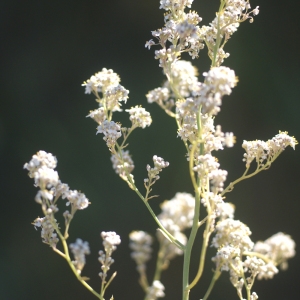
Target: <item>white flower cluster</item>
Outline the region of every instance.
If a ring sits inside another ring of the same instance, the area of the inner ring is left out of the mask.
[[[175,62],[180,57],[181,53],[186,52],[193,58],[197,57],[199,52],[204,46],[200,37],[200,30],[198,23],[202,20],[196,12],[185,13],[184,11],[186,7],[190,7],[192,1],[185,1],[169,0],[161,2],[160,8],[166,9],[165,20],[165,26],[161,29],[152,32],[152,36],[158,40],[158,44],[162,45],[162,49],[155,51],[155,58],[159,59],[160,67],[164,68],[164,73],[168,74],[168,69],[171,63]],[[152,39],[146,43],[145,47],[151,48],[151,46],[155,45],[155,43]],[[168,46],[169,42],[171,46]]]
[[[114,259],[111,258],[113,251],[115,251],[117,247],[115,247],[121,243],[121,240],[119,235],[118,235],[114,232],[103,232],[105,231],[101,232],[101,236],[103,240],[103,244],[105,252],[101,250],[100,252],[99,250],[99,257],[98,259],[102,266],[101,265],[102,272],[99,273],[100,278],[101,276],[102,281],[106,282],[107,273],[110,269],[110,266],[114,263]]]
[[[147,93],[147,98],[149,103],[157,102],[171,117],[175,115],[179,126],[178,135],[183,141],[192,143],[202,141],[205,149],[204,154],[217,150],[223,149],[223,146],[232,147],[235,141],[234,133],[224,133],[213,126],[213,116],[219,112],[223,96],[230,95],[237,81],[234,71],[226,67],[220,67],[220,62],[215,64],[209,72],[203,74],[205,78],[204,84],[197,81],[197,71],[190,62],[180,61],[179,58],[182,52],[188,52],[192,57],[196,57],[203,46],[204,39],[212,56],[216,45],[216,40],[229,39],[229,32],[233,32],[236,25],[250,17],[250,13],[257,14],[258,9],[248,13],[250,6],[248,1],[238,0],[222,1],[217,18],[217,24],[212,23],[210,29],[205,27],[199,28],[197,24],[202,20],[195,12],[185,13],[184,9],[192,4],[192,1],[165,0],[161,2],[160,8],[166,9],[165,20],[165,27],[152,33],[158,40],[158,44],[162,45],[162,50],[156,51],[155,56],[160,62],[168,79],[162,88],[157,88]],[[220,181],[225,180],[226,175],[224,171],[218,170],[215,175],[217,186]],[[224,45],[217,45],[219,55],[223,50]],[[149,48],[156,43],[151,40],[145,45]],[[176,114],[170,112],[175,102],[176,108]],[[199,112],[201,113],[200,118],[201,134],[199,126]],[[218,188],[218,191],[222,190],[222,182]],[[171,46],[167,47],[169,42]]]
[[[222,200],[216,204],[216,216],[219,217],[220,220],[223,220],[228,218],[232,219],[234,218],[235,206],[231,203],[225,202]]]
[[[161,298],[165,296],[164,289],[165,289],[163,285],[160,281],[156,280],[154,280],[152,286],[151,286],[148,288],[147,293],[145,299],[146,300],[156,300],[157,298]]]
[[[281,152],[284,151],[287,146],[291,146],[294,150],[296,144],[298,144],[297,140],[293,137],[289,136],[287,132],[280,132],[276,136],[266,142],[260,140],[252,141],[244,141],[242,145],[246,152],[243,159],[246,163],[246,167],[249,168],[252,161],[255,160],[258,166],[262,166],[265,161],[269,163],[276,159]]]
[[[100,107],[90,112],[88,116],[93,119],[99,124],[97,133],[104,133],[104,139],[107,143],[108,147],[114,146],[115,142],[121,135],[120,130],[121,130],[121,126],[111,120],[113,112],[117,111],[121,111],[121,102],[127,102],[129,91],[119,84],[120,82],[120,77],[110,69],[103,68],[102,71],[97,73],[81,85],[86,86],[86,93],[90,94],[92,91],[97,98],[96,100],[99,104]],[[146,126],[150,126],[152,120],[150,114],[141,107],[137,106],[130,109],[126,110],[130,115],[130,119],[132,122],[132,129],[139,127],[145,128]],[[103,94],[101,99],[99,93]]]
[[[209,207],[210,209],[211,218],[214,219],[219,218],[219,220],[223,220],[228,218],[233,219],[234,217],[235,208],[233,204],[225,202],[223,200],[222,196],[213,192],[203,192],[202,195],[201,202],[204,206],[205,207]]]
[[[116,246],[120,244],[121,242],[120,236],[118,235],[114,232],[103,232],[105,231],[101,232],[101,236],[103,240],[103,245],[106,253],[112,253],[115,249],[116,251]]]
[[[172,85],[168,80],[163,85],[171,91],[172,91],[173,86],[177,95],[174,95],[174,97],[180,95],[180,97],[187,97],[192,96],[195,92],[199,90],[200,84],[198,80],[198,71],[196,67],[194,67],[190,61],[178,60],[171,65],[170,75],[172,79]]]
[[[52,188],[53,191],[56,198],[62,197],[62,199],[64,199],[68,197],[69,195],[69,188],[68,184],[62,183],[60,180],[59,183],[54,187],[56,188]],[[69,205],[68,203],[65,205]]]
[[[211,259],[216,263],[217,271],[229,271],[230,275],[230,280],[232,284],[237,290],[238,295],[242,300],[242,291],[244,284],[244,272],[248,272],[251,274],[247,279],[247,283],[252,286],[255,278],[258,274],[268,274],[270,275],[273,270],[272,277],[276,272],[274,270],[275,266],[267,265],[263,260],[248,256],[244,263],[243,258],[244,253],[250,253],[254,245],[249,237],[251,233],[250,229],[246,225],[239,221],[228,218],[220,221],[216,226],[216,234],[212,241],[212,246],[218,248],[217,255]]]
[[[176,116],[178,124],[179,124],[178,135],[183,141],[193,143],[202,140],[204,147],[204,153],[210,153],[214,150],[221,150],[225,146],[232,147],[235,142],[235,138],[233,133],[223,133],[220,126],[214,126],[214,117],[220,110],[220,106],[222,103],[222,97],[231,93],[232,89],[236,83],[236,78],[233,71],[224,67],[212,68],[208,73],[203,74],[207,77],[204,84],[198,83],[198,87],[194,91],[190,91],[190,96],[184,99],[181,99],[176,102]],[[201,135],[199,132],[198,116],[200,111],[202,112],[200,116],[201,120]]]
[[[86,88],[86,93],[90,93],[93,92],[97,98],[96,100],[99,104],[100,107],[90,112],[88,116],[95,120],[98,124],[97,130],[96,134],[100,133],[104,135],[103,138],[112,155],[111,160],[113,164],[113,168],[120,177],[127,182],[131,189],[133,187],[132,183],[134,182],[133,175],[131,173],[134,167],[134,165],[128,151],[123,150],[129,144],[125,144],[125,141],[131,132],[138,127],[144,128],[151,125],[152,119],[149,112],[140,106],[136,106],[126,110],[130,116],[129,118],[132,123],[131,128],[121,127],[121,123],[112,122],[113,112],[117,111],[121,111],[121,101],[126,102],[129,91],[119,84],[120,80],[120,77],[110,69],[103,68],[101,72],[99,72],[93,76],[83,84]],[[121,137],[123,137],[123,142],[118,144],[117,140]],[[102,93],[102,99],[99,94],[99,93]]]
[[[169,90],[168,88],[164,87],[160,87],[153,90],[149,91],[147,95],[146,95],[148,103],[152,103],[156,102],[157,103],[161,106],[166,107],[169,109],[173,107],[174,105],[174,100],[169,100],[170,95]]]
[[[172,84],[168,81],[165,82],[163,86],[150,91],[148,93],[146,96],[149,103],[156,103],[166,111],[170,111],[174,107],[175,103],[174,99],[180,99],[184,97],[188,97],[193,95],[199,90],[200,84],[197,77],[198,73],[197,69],[189,61],[179,60],[171,64],[170,69],[170,78],[172,78]]]
[[[104,135],[103,139],[105,140],[108,147],[108,148],[112,148],[115,146],[117,139],[121,137],[122,136],[121,131],[121,126],[113,121],[111,121],[105,120],[104,122],[100,124],[97,128],[97,133],[95,134],[101,133],[105,134]]]
[[[47,153],[44,151],[40,151],[32,157],[29,163],[26,163],[23,168],[29,170],[28,176],[31,178],[34,178],[35,186],[40,188],[42,190],[49,189],[52,187],[57,185],[59,181],[58,173],[54,170],[57,165],[57,159],[51,153]]]
[[[34,178],[35,176],[35,172],[40,168],[43,166],[44,166],[50,169],[55,169],[57,165],[57,158],[50,153],[46,153],[45,151],[39,151],[38,153],[32,156],[32,158],[28,164],[27,162],[24,166],[28,171],[29,169],[29,174],[28,174],[30,178]]]
[[[168,10],[172,10],[179,9],[181,10],[185,8],[186,7],[190,8],[194,0],[161,0],[160,3],[161,4],[159,8],[161,9]]]
[[[73,263],[76,268],[77,272],[80,274],[82,270],[86,263],[85,255],[91,254],[90,253],[89,243],[85,241],[85,242],[78,238],[75,243],[71,243],[69,246],[74,256],[75,260]]]
[[[199,31],[200,38],[205,42],[208,48],[208,53],[211,59],[216,55],[215,59],[218,66],[223,63],[224,59],[228,57],[230,53],[225,53],[223,49],[224,46],[231,36],[237,29],[240,23],[248,19],[249,19],[252,24],[254,18],[250,15],[257,15],[259,12],[258,6],[253,10],[249,12],[250,7],[249,0],[228,0],[223,2],[222,0],[220,10],[216,15],[215,19],[207,26],[202,26]],[[218,42],[220,43],[217,53],[213,53]]]
[[[110,69],[103,68],[102,71],[98,72],[85,82],[82,85],[86,87],[85,93],[89,94],[92,93],[98,98],[96,100],[99,104],[99,108],[95,110],[91,111],[87,117],[90,117],[96,121],[100,126],[107,118],[110,122],[111,118],[112,112],[121,111],[121,102],[126,102],[128,98],[129,91],[124,88],[120,83],[120,79],[119,75],[115,73]],[[101,99],[99,93],[103,94]]]
[[[250,300],[257,300],[259,298],[257,294],[255,292],[251,292],[253,293],[250,295]]]
[[[247,251],[251,251],[254,245],[250,238],[251,232],[249,228],[245,224],[240,221],[229,218],[219,222],[216,226],[216,234],[212,240],[212,245],[216,248],[226,245],[230,245],[239,248],[243,252]]]
[[[36,218],[32,224],[36,227],[41,227],[41,233],[42,241],[50,246],[50,247],[55,248],[59,240],[56,233],[56,229],[54,227],[58,228],[58,224],[56,219],[54,219],[51,215],[47,215],[43,218]],[[54,226],[52,225],[55,224]]]
[[[212,241],[212,246],[218,248],[217,255],[211,259],[216,263],[217,270],[222,271],[230,271],[230,281],[236,289],[242,300],[242,289],[244,285],[244,278],[246,278],[248,285],[252,286],[254,282],[255,278],[262,279],[271,279],[278,273],[277,264],[283,269],[287,269],[287,260],[291,258],[295,255],[295,243],[289,236],[279,232],[263,242],[258,242],[254,245],[250,238],[251,232],[246,225],[239,221],[228,218],[220,221],[216,226],[216,234]],[[251,299],[257,299],[257,295],[253,292]],[[247,257],[243,261],[243,256]],[[245,277],[246,274],[250,276]]]
[[[151,258],[153,238],[147,233],[143,231],[132,231],[129,236],[130,242],[129,246],[132,251],[131,256],[137,265],[137,268],[138,272],[143,274],[146,270],[146,262]]]
[[[221,126],[219,125],[218,124],[215,128],[215,134],[214,132],[215,138],[216,139],[217,137],[222,144],[222,145],[228,147],[228,148],[233,147],[236,141],[236,138],[232,132],[228,132],[224,133],[221,131]]]
[[[278,265],[279,265],[281,269],[285,270],[288,266],[287,260],[295,256],[295,243],[290,236],[280,232],[265,240],[264,242],[260,241],[255,244],[253,250],[254,251],[262,254],[273,261]]]
[[[217,169],[219,170],[214,170],[210,172],[209,177],[209,178],[211,181],[211,190],[215,193],[224,191],[223,190],[224,183],[226,180],[228,172],[225,170]]]
[[[192,65],[190,61],[178,60],[171,65],[169,77],[172,78],[172,81],[166,81],[163,86],[163,88],[158,88],[151,91],[147,94],[147,98],[149,103],[155,102],[159,104],[161,103],[161,98],[165,103],[172,103],[174,106],[174,101],[172,98],[180,99],[184,97],[189,97],[194,95],[199,89],[201,84],[198,81],[197,77],[198,73],[197,68]],[[171,107],[171,104],[167,105]],[[167,98],[170,97],[170,99]]]
[[[86,85],[86,93],[90,93],[91,91],[97,96],[97,100],[99,103],[99,108],[91,112],[88,116],[94,119],[98,124],[97,130],[96,134],[101,133],[105,136],[103,138],[112,154],[111,159],[113,167],[117,174],[131,186],[131,183],[134,182],[133,175],[130,174],[134,168],[134,164],[129,154],[129,150],[125,151],[121,148],[117,152],[115,148],[117,141],[127,129],[120,126],[122,125],[111,120],[113,111],[120,111],[120,101],[126,101],[128,97],[129,92],[120,85],[119,86],[120,77],[111,70],[103,68],[101,72],[99,72],[89,80],[82,85]],[[132,123],[132,130],[138,127],[144,128],[151,125],[152,120],[150,115],[144,108],[136,106],[130,109],[126,110],[130,115],[130,119]],[[100,98],[99,94],[101,92],[104,98]],[[132,180],[127,180],[129,175]]]
[[[207,155],[202,155],[198,156],[196,165],[193,169],[203,181],[203,185],[206,186],[209,180],[211,183],[211,190],[215,193],[222,192],[223,190],[224,183],[226,180],[228,171],[219,169],[220,164],[217,162],[216,158],[209,154],[205,154]]]
[[[146,126],[150,126],[152,122],[152,120],[149,112],[148,112],[143,108],[139,106],[135,106],[130,109],[126,110],[130,115],[130,121],[132,122],[132,126],[133,128],[138,127],[145,128]]]
[[[69,190],[69,186],[61,182],[57,172],[53,170],[57,164],[57,160],[51,153],[47,153],[44,151],[39,151],[35,156],[34,154],[30,162],[25,164],[24,167],[25,169],[29,170],[29,177],[34,178],[35,182],[35,186],[39,187],[40,189],[35,199],[39,203],[45,206],[49,206],[47,201],[50,201],[53,206],[57,200],[60,196],[64,199],[66,198],[70,201],[66,203],[68,205],[71,203],[75,210],[79,209],[83,209],[87,207],[89,203],[88,200],[83,193],[76,191]]]
[[[154,166],[152,169],[150,165],[147,165],[146,170],[147,168],[148,174],[148,178],[145,178],[144,180],[144,184],[149,187],[152,185],[160,178],[158,174],[163,170],[161,169],[168,167],[170,162],[164,161],[164,159],[155,155],[153,157]]]
[[[238,260],[240,260],[241,252],[240,248],[227,244],[227,245],[220,247],[217,252],[216,256],[211,259],[216,263],[216,265],[217,269],[221,271],[229,271],[231,268],[232,263]]]
[[[129,91],[124,88],[123,86],[119,85],[117,86],[112,86],[108,88],[105,94],[106,104],[106,109],[110,111],[123,111],[120,109],[121,103],[120,105],[120,101],[124,101],[122,102],[126,103],[128,96]]]
[[[42,237],[44,242],[49,244],[51,247],[55,247],[58,240],[55,233],[54,233],[58,227],[54,218],[54,214],[59,211],[56,203],[59,198],[66,199],[68,200],[66,205],[71,205],[71,214],[67,211],[63,214],[65,218],[66,224],[72,219],[76,211],[84,209],[89,205],[89,201],[84,194],[75,190],[70,190],[68,184],[62,183],[59,179],[58,173],[54,169],[57,165],[57,160],[51,153],[47,153],[44,151],[40,151],[32,157],[30,162],[25,164],[23,168],[29,170],[29,177],[34,178],[35,184],[36,187],[40,188],[35,198],[37,203],[41,204],[44,215],[45,213],[45,218],[39,218],[34,221],[33,225],[37,227],[42,227]]]
[[[188,119],[194,119],[196,114],[201,110],[203,115],[208,114],[209,116],[216,115],[220,111],[220,107],[222,103],[222,97],[225,95],[230,95],[232,91],[232,88],[236,85],[237,81],[234,71],[226,67],[215,67],[208,72],[202,73],[205,78],[205,82],[201,84],[195,82],[194,87],[190,92],[187,98],[178,102],[177,107],[178,118],[188,117]],[[184,76],[188,78],[185,73],[181,73],[180,75]],[[174,84],[175,88],[178,86]],[[178,79],[179,84],[181,83]]]
[[[174,225],[178,226],[179,231],[183,231],[187,228],[191,228],[194,214],[195,200],[191,194],[187,193],[176,193],[175,197],[170,200],[164,201],[160,206],[162,211],[159,215],[159,220],[166,219],[170,219],[173,221]]]
[[[170,78],[163,88],[158,88],[151,91],[146,95],[149,103],[155,102],[159,105],[170,115],[169,111],[173,106],[174,100],[171,98],[177,98],[176,105],[176,118],[179,125],[178,135],[184,142],[197,143],[201,140],[204,147],[204,153],[210,153],[214,150],[220,150],[225,146],[232,147],[236,141],[233,133],[223,133],[220,126],[214,126],[214,117],[220,110],[223,96],[228,95],[232,92],[232,88],[236,85],[237,81],[234,71],[224,67],[217,67],[213,68],[208,72],[203,74],[205,78],[205,83],[198,82],[197,76],[197,70],[190,62],[182,61],[177,61],[171,64],[170,71],[168,77]],[[216,191],[221,191],[227,175],[226,171],[216,170],[212,176],[212,180],[216,186]],[[200,116],[201,120],[201,133],[199,133],[199,112],[201,112]],[[200,153],[199,149],[196,149],[195,154]]]
[[[76,190],[72,190],[67,193],[66,197],[68,201],[66,205],[70,205],[71,203],[72,208],[76,210],[81,210],[87,208],[87,207],[89,204],[89,202],[85,195],[83,193],[79,192]]]
[[[112,69],[106,70],[108,69],[104,68],[99,72],[92,76],[85,82],[81,85],[86,87],[85,93],[89,94],[93,92],[100,93],[105,93],[106,90],[110,87],[118,86],[120,82],[120,78],[118,74],[114,73]]]
[[[121,150],[121,151],[113,153],[111,156],[111,161],[113,165],[113,168],[118,175],[125,181],[127,182],[130,188],[133,188],[131,183],[134,183],[134,176],[130,173],[133,171],[134,167],[134,163],[130,155],[128,150],[124,151],[125,150]]]
[[[128,150],[126,151],[122,150],[120,156],[118,153],[114,154],[111,156],[111,160],[113,165],[113,168],[117,174],[119,174],[122,178],[125,177],[126,179],[127,174],[131,174],[134,168],[134,163],[130,155]]]
[[[162,212],[158,216],[158,218],[164,227],[179,241],[184,245],[187,243],[187,236],[183,233],[185,229],[190,228],[192,225],[194,213],[195,201],[194,197],[190,194],[186,193],[176,193],[175,197],[170,200],[164,201],[161,205]],[[159,230],[158,234],[158,238],[160,243],[164,249],[163,253],[164,257],[164,264],[168,265],[169,261],[178,255],[182,255],[182,251],[162,235],[162,234]]]
[[[216,67],[207,72],[203,73],[205,80],[204,84],[202,84],[199,90],[196,94],[195,102],[199,106],[201,105],[203,114],[216,115],[220,111],[220,107],[222,103],[222,97],[225,95],[231,95],[232,89],[236,85],[237,81],[234,71],[226,67]]]
[[[100,125],[106,120],[106,115],[105,108],[103,107],[99,107],[98,109],[91,111],[90,110],[90,114],[86,116],[91,118],[95,121]]]
[[[274,264],[270,262],[266,263],[261,259],[254,256],[253,257],[247,256],[245,261],[243,262],[244,272],[248,272],[250,273],[252,278],[247,281],[253,280],[257,275],[259,279],[272,279],[274,275],[278,273],[278,270]]]

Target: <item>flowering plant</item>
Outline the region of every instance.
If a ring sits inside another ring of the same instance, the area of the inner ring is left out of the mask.
[[[264,241],[254,242],[250,239],[251,232],[248,226],[234,218],[235,207],[230,203],[225,201],[225,195],[233,189],[238,182],[247,179],[268,168],[288,145],[294,148],[298,141],[286,132],[281,132],[268,141],[243,141],[245,170],[242,176],[226,186],[227,171],[220,168],[220,164],[213,153],[226,147],[233,147],[236,139],[232,132],[224,133],[220,125],[215,125],[215,119],[220,110],[224,96],[231,94],[238,81],[234,71],[221,65],[229,55],[224,49],[226,44],[242,22],[248,20],[253,23],[253,17],[259,13],[258,6],[251,11],[249,1],[243,0],[221,0],[215,19],[207,26],[199,26],[201,19],[195,11],[186,12],[186,8],[190,8],[193,0],[160,0],[160,8],[166,11],[164,15],[164,27],[152,32],[153,39],[147,41],[145,46],[149,49],[159,46],[154,55],[167,78],[163,85],[148,92],[146,96],[149,103],[156,103],[176,122],[178,129],[177,134],[184,144],[194,195],[177,192],[173,199],[165,201],[161,204],[161,213],[156,215],[151,207],[151,199],[157,196],[152,193],[154,185],[160,178],[159,174],[170,164],[158,155],[153,155],[153,165],[146,165],[147,177],[143,180],[145,191],[141,190],[137,187],[133,173],[134,163],[130,154],[128,140],[133,131],[139,127],[144,129],[152,124],[152,119],[149,113],[139,105],[125,110],[129,115],[131,126],[125,127],[113,120],[116,112],[121,112],[122,104],[127,102],[129,92],[120,83],[120,77],[112,70],[104,68],[83,83],[86,93],[95,95],[99,107],[91,111],[88,116],[98,123],[96,134],[102,134],[111,155],[112,166],[115,171],[141,199],[152,216],[158,227],[156,238],[159,244],[155,274],[150,281],[147,275],[147,263],[152,253],[153,236],[143,231],[134,231],[129,234],[132,259],[136,262],[140,285],[145,293],[145,300],[153,300],[164,297],[166,292],[160,275],[167,269],[172,259],[178,255],[183,255],[182,290],[182,300],[189,299],[191,290],[201,279],[207,258],[207,250],[209,246],[217,248],[212,260],[215,265],[211,282],[201,299],[207,299],[222,272],[228,272],[239,299],[253,300],[259,298],[253,290],[255,279],[270,279],[281,269],[287,269],[287,260],[295,255],[295,244],[289,235],[278,233]],[[106,290],[116,276],[116,272],[111,275],[109,271],[114,261],[112,255],[121,241],[120,236],[113,232],[101,232],[104,250],[99,251],[101,288],[99,293],[87,283],[88,278],[81,275],[86,262],[85,256],[90,253],[89,243],[80,239],[68,245],[69,229],[76,212],[87,208],[90,202],[82,192],[70,189],[68,185],[62,182],[55,170],[57,163],[56,157],[44,151],[39,151],[25,166],[39,190],[34,200],[41,205],[44,217],[35,219],[32,225],[41,229],[42,240],[66,260],[78,280],[99,299],[104,300]],[[200,51],[206,47],[212,68],[203,74],[203,82],[199,81],[197,70],[189,61],[181,60],[181,56],[186,52],[194,59],[198,57]],[[190,273],[191,255],[200,228],[204,230],[197,274],[193,278]],[[58,202],[60,198],[71,208],[63,213],[65,223],[63,231],[54,216],[58,213]],[[59,241],[63,245],[60,250],[57,246]],[[69,251],[74,255],[72,261]]]

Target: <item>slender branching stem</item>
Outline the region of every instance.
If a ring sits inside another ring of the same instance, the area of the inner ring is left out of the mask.
[[[64,254],[57,249],[53,249],[54,251],[63,257],[67,262],[72,271],[81,284],[86,288],[99,299],[102,300],[104,300],[99,293],[98,293],[82,278],[80,274],[76,269],[70,257],[68,247],[66,240],[60,231],[55,224],[51,224],[54,225],[56,227],[56,231],[61,240],[64,251]]]
[[[208,218],[207,222],[206,223],[206,227],[204,232],[204,236],[202,246],[200,257],[199,267],[196,275],[194,279],[189,286],[189,289],[193,288],[197,283],[200,279],[202,275],[205,263],[205,260],[208,243],[211,233],[211,218]]]

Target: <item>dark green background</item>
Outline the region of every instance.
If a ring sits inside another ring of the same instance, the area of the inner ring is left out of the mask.
[[[95,135],[96,123],[85,117],[91,109],[97,108],[92,95],[85,95],[81,83],[103,67],[111,68],[121,76],[123,86],[131,91],[125,109],[140,103],[152,114],[153,122],[150,128],[137,130],[130,139],[130,148],[136,167],[134,174],[139,187],[146,176],[145,167],[155,153],[170,162],[170,167],[164,170],[153,191],[161,197],[151,200],[152,207],[159,213],[159,203],[174,196],[176,192],[192,192],[183,145],[176,135],[176,124],[156,106],[147,104],[145,95],[149,90],[160,86],[164,78],[154,58],[154,49],[149,51],[144,48],[145,41],[151,38],[151,31],[163,26],[163,11],[159,9],[159,0],[104,0],[26,1],[2,0],[0,4],[1,48],[1,95],[0,122],[1,198],[0,300],[95,299],[75,279],[65,262],[41,241],[40,234],[30,223],[41,214],[40,207],[33,201],[36,191],[22,166],[40,149],[57,155],[60,178],[74,189],[82,190],[93,203],[88,209],[77,213],[70,231],[70,243],[79,237],[90,242],[92,253],[83,274],[92,278],[90,282],[95,288],[99,287],[97,252],[101,249],[100,231],[114,230],[121,235],[122,243],[114,255],[116,261],[111,270],[119,272],[107,296],[113,293],[116,299],[144,299],[137,281],[137,274],[128,249],[128,233],[132,230],[145,230],[155,234],[156,226],[140,200],[112,170],[108,151],[100,135]],[[240,81],[230,97],[224,99],[221,113],[216,118],[216,124],[223,124],[223,131],[233,131],[237,138],[237,146],[217,154],[224,169],[229,171],[228,182],[240,176],[244,169],[241,144],[243,140],[268,139],[284,129],[300,140],[299,114],[300,110],[299,98],[299,0],[271,1],[252,1],[252,7],[259,5],[261,12],[252,24],[244,23],[230,41],[226,49],[232,55],[223,64],[235,70]],[[271,168],[252,179],[241,183],[226,198],[237,206],[236,217],[251,227],[253,240],[262,240],[280,231],[290,234],[300,244],[299,223],[299,206],[300,167],[299,150],[287,149]],[[261,299],[283,300],[299,298],[299,275],[300,259],[298,255],[291,260],[288,271],[279,273],[273,280],[257,282],[254,287]],[[161,279],[166,287],[167,300],[181,300],[181,272],[182,258],[177,258]],[[226,272],[218,283],[210,299],[238,299]],[[195,1],[193,8],[198,11],[205,25],[212,20],[218,1]],[[208,286],[213,265],[208,258],[203,281],[191,294],[191,300],[199,300]],[[202,50],[199,60],[194,61],[201,74],[209,68],[206,51]],[[115,113],[116,119],[128,126],[127,114]],[[195,272],[199,257],[195,251],[192,272]]]

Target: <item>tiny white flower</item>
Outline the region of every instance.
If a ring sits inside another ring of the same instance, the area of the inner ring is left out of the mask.
[[[132,127],[138,127],[145,128],[146,126],[150,126],[152,122],[152,119],[149,112],[148,112],[143,108],[139,106],[135,106],[130,109],[125,110],[130,113],[130,119],[132,123]]]
[[[295,242],[290,236],[280,232],[269,238],[263,242],[259,241],[254,246],[254,251],[264,254],[278,264],[279,264],[282,269],[286,269],[288,265],[287,264],[287,260],[295,256]]]
[[[89,201],[83,193],[79,192],[76,190],[70,190],[66,193],[66,197],[68,201],[66,205],[70,205],[71,204],[74,209],[77,210],[81,210],[87,208],[89,204]]]
[[[154,280],[152,286],[148,287],[147,292],[145,299],[146,300],[156,300],[157,298],[161,298],[165,296],[164,290],[165,288],[161,282],[157,280]]]
[[[97,131],[96,134],[101,133],[105,134],[104,135],[103,139],[105,140],[108,147],[110,148],[114,147],[117,140],[117,139],[121,137],[121,126],[113,121],[111,121],[105,120],[104,122],[97,127]]]
[[[75,243],[71,243],[69,246],[74,256],[75,260],[73,263],[79,273],[80,274],[82,270],[85,265],[86,261],[85,256],[86,255],[90,254],[90,250],[88,242],[84,242],[80,239],[78,238]]]
[[[151,247],[153,240],[153,238],[147,233],[143,231],[132,231],[129,236],[130,242],[129,247],[130,247],[132,251],[131,255],[132,259],[136,262],[137,266],[137,270],[140,272],[145,272],[146,270],[146,263],[151,257],[152,248]]]
[[[51,169],[55,169],[57,165],[57,161],[56,157],[51,154],[41,150],[34,155],[33,154],[32,158],[29,163],[26,163],[23,168],[29,170],[29,177],[32,178],[34,177],[34,173],[38,171],[37,170],[43,166],[48,168]]]
[[[98,72],[85,82],[81,85],[86,87],[85,93],[89,94],[92,92],[96,93],[97,92],[102,92],[106,90],[109,86],[116,86],[119,84],[120,80],[119,76],[110,69],[103,68],[102,71]]]
[[[145,47],[146,49],[147,47],[150,51],[151,46],[155,45],[155,43],[151,38],[150,40],[146,42]]]

